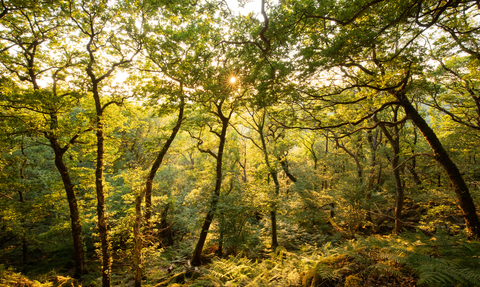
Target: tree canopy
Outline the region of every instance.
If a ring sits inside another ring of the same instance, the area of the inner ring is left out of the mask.
[[[293,286],[479,286],[480,224],[478,212],[480,197],[479,133],[480,129],[479,1],[361,0],[327,1],[305,0],[259,1],[249,14],[230,9],[230,1],[73,0],[51,1],[1,1],[0,22],[0,243],[0,285],[12,286],[174,286],[230,286],[234,285]]]

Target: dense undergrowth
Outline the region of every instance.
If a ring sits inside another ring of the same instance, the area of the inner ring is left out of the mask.
[[[213,234],[204,250],[202,267],[191,267],[190,260],[195,242],[195,236],[185,236],[178,233],[173,246],[162,247],[159,242],[152,241],[150,245],[144,248],[145,264],[142,286],[158,287],[163,286],[367,286],[480,286],[480,241],[466,240],[466,235],[454,203],[437,198],[436,204],[427,199],[421,205],[407,199],[405,209],[405,230],[399,235],[390,235],[392,222],[388,219],[380,226],[375,226],[367,221],[355,230],[350,227],[357,215],[337,209],[334,221],[324,216],[323,223],[314,226],[302,221],[294,223],[285,217],[278,222],[280,245],[274,252],[269,249],[268,218],[253,222],[242,238],[224,238],[224,257],[216,257],[218,240]],[[57,249],[45,250],[27,266],[22,269],[0,264],[0,286],[34,287],[81,286],[101,286],[100,265],[93,245],[88,254],[88,273],[80,279],[72,279],[74,270],[71,256],[72,252],[66,244]],[[112,286],[134,286],[133,241],[129,239],[124,242],[113,241],[115,253],[112,274]],[[15,258],[13,252],[8,258]]]
[[[159,249],[153,246],[146,250],[146,268],[144,286],[323,286],[480,286],[480,241],[466,241],[463,235],[451,236],[439,229],[433,238],[421,232],[405,232],[397,236],[358,236],[353,239],[340,241],[333,244],[329,242],[317,247],[305,245],[300,250],[290,251],[280,247],[274,252],[257,254],[255,259],[241,252],[235,256],[224,258],[213,257],[213,254],[205,254],[206,264],[199,268],[194,268],[189,265],[188,257],[190,253],[189,247],[186,243],[166,249]],[[80,281],[74,280],[52,271],[44,275],[27,277],[13,270],[0,266],[0,286],[100,286],[99,274],[92,272]],[[127,263],[115,266],[115,275],[112,280],[114,286],[133,286],[133,272]]]

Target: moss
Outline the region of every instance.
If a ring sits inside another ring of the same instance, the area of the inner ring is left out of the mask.
[[[344,286],[347,287],[355,287],[366,286],[363,283],[362,279],[360,278],[356,275],[351,275],[347,277],[346,277]]]
[[[23,277],[22,277],[18,281],[11,286],[15,287],[40,287],[40,285]]]
[[[340,262],[349,259],[349,256],[347,255],[343,254],[341,255],[333,256],[322,259],[319,262],[319,264],[330,265],[335,265]]]
[[[303,274],[302,279],[302,287],[309,287],[320,286],[321,281],[322,283],[322,278],[318,275],[317,268],[317,266],[314,266],[316,267],[310,269],[309,271],[302,273]]]
[[[78,281],[70,277],[57,276],[52,280],[54,285],[54,287],[77,287],[81,286],[78,282]]]

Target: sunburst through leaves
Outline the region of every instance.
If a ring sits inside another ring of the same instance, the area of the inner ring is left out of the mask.
[[[234,89],[238,86],[240,82],[240,78],[238,72],[234,71],[231,71],[227,73],[224,80],[226,86],[227,86],[232,89]]]

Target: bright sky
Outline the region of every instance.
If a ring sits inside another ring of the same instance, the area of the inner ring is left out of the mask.
[[[239,0],[226,0],[226,2],[231,10],[243,15],[245,15],[251,12],[255,12],[253,13],[260,15],[257,17],[261,17],[263,18],[260,13],[261,9],[261,0],[246,0],[248,3],[245,4],[244,8],[239,8],[238,1]]]
[[[246,15],[252,11],[260,21],[263,21],[263,17],[261,14],[261,0],[243,0],[247,2],[242,9],[238,4],[238,0],[225,0],[229,7],[233,12],[237,14]],[[113,75],[113,86],[122,84],[128,76],[129,73],[118,71]],[[47,87],[51,82],[47,80],[41,79],[43,80],[39,80],[39,85],[42,87]],[[233,83],[237,80],[233,78],[229,80]]]

